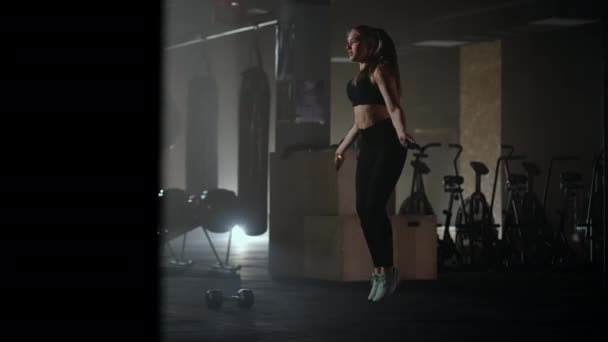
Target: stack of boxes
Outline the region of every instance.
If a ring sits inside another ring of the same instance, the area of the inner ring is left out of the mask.
[[[356,211],[355,182],[357,150],[346,151],[344,165],[336,172],[334,165],[334,149],[296,151],[286,155],[271,153],[270,162],[269,272],[274,277],[291,277],[343,281],[359,281],[368,280],[373,266]],[[411,216],[395,215],[395,192],[386,204],[393,228],[394,264],[401,269],[402,279],[436,279],[437,273],[436,238],[436,216]]]

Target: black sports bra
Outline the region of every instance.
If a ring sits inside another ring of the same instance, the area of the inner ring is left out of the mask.
[[[358,105],[373,104],[385,105],[384,99],[377,85],[373,85],[369,77],[363,77],[356,83],[358,84],[354,85],[352,80],[347,83],[347,95],[352,103],[353,107]]]

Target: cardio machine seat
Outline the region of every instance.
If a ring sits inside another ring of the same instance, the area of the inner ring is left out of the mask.
[[[562,183],[560,186],[561,191],[566,190],[577,190],[584,189],[584,185],[579,183]]]
[[[444,179],[444,184],[449,185],[461,185],[464,183],[464,179],[462,176],[448,175],[446,176],[444,176],[443,181]]]
[[[415,153],[413,154],[416,159],[418,159],[427,158],[428,156],[427,154],[419,152],[420,153]]]
[[[582,177],[580,173],[576,172],[569,171],[567,172],[562,172],[561,175],[561,182],[564,183],[573,183],[578,182],[582,180]]]
[[[477,161],[474,161],[470,162],[471,167],[473,168],[476,174],[485,175],[489,173],[489,169],[482,163]]]
[[[415,160],[411,162],[411,164],[414,168],[416,172],[423,174],[427,174],[431,171],[429,167],[423,162],[416,160]]]
[[[527,178],[525,175],[517,174],[510,174],[508,178],[508,180],[509,184],[513,186],[518,185],[525,185],[527,182]]]
[[[530,162],[522,162],[522,166],[526,171],[529,175],[534,176],[538,176],[542,173],[541,172],[537,165]]]

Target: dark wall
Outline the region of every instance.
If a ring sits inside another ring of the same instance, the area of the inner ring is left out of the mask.
[[[407,129],[421,145],[433,142],[439,142],[444,145],[439,148],[431,148],[427,150],[429,157],[424,160],[432,171],[425,178],[425,185],[427,194],[441,223],[444,219],[444,215],[440,212],[448,206],[448,196],[443,191],[442,179],[444,175],[454,173],[452,162],[456,150],[448,150],[447,143],[458,143],[459,131],[459,48],[427,48],[405,54],[400,59],[400,66],[402,86],[402,104],[406,119]],[[400,198],[408,196],[411,188],[411,179],[413,172],[411,162],[414,158],[413,151],[410,151],[403,174],[397,188],[398,205],[402,204]],[[399,196],[400,192],[404,195]]]
[[[601,31],[599,25],[590,25],[580,28],[533,34],[523,37],[506,39],[503,43],[503,87],[502,138],[503,144],[514,144],[516,153],[524,154],[541,168],[543,173],[537,181],[536,190],[542,195],[550,159],[558,155],[576,155],[582,159],[577,162],[563,162],[555,166],[552,171],[547,204],[547,211],[554,222],[556,218],[555,211],[560,204],[559,181],[559,173],[565,170],[581,171],[586,186],[584,192],[588,191],[591,173],[593,155],[602,148],[602,106],[601,102],[602,78]],[[513,162],[514,172],[523,172],[519,162]]]

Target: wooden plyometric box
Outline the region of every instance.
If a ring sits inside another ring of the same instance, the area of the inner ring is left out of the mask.
[[[369,278],[373,265],[356,215],[344,215],[342,216],[306,216],[303,221],[304,231],[303,277],[339,281],[349,281],[364,280]]]
[[[303,273],[304,248],[303,239],[305,235],[302,229],[303,216],[276,215],[270,214],[269,244],[269,273],[274,276],[283,277],[297,277]]]
[[[430,280],[437,279],[437,218],[433,215],[398,215],[392,217],[393,231],[394,240],[398,244],[394,250],[394,258],[400,267],[402,279]]]
[[[284,157],[278,153],[270,153],[270,213],[277,216],[286,215],[356,215],[356,202],[355,183],[357,158],[358,152],[352,149],[347,150],[345,154],[345,162],[337,172],[334,165],[334,149],[312,150],[295,151]],[[395,214],[395,194],[394,190],[387,204],[387,209],[390,214]]]
[[[339,281],[362,281],[369,280],[373,266],[368,248],[356,215],[327,216],[305,216],[297,223],[299,229],[291,231],[289,234],[284,231],[270,235],[270,273],[274,276],[298,277]],[[435,216],[412,216],[392,215],[391,220],[393,228],[393,241],[394,263],[401,271],[401,279],[436,279],[437,271],[436,220]]]

